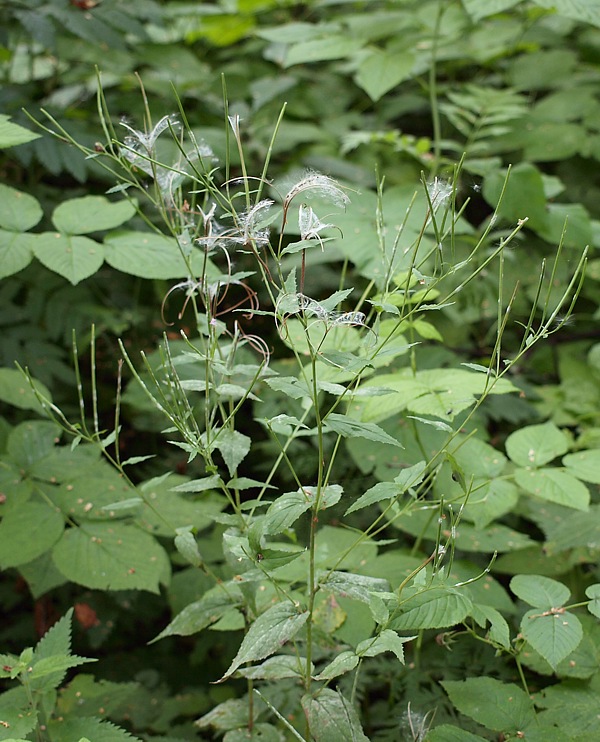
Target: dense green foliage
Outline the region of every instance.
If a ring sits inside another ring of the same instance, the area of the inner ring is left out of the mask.
[[[155,740],[416,740],[438,742],[523,738],[532,742],[588,742],[595,730],[600,686],[600,345],[598,341],[600,100],[600,7],[575,0],[307,0],[223,0],[219,2],[7,0],[0,9],[0,175],[0,594],[4,620],[0,629],[0,740]]]

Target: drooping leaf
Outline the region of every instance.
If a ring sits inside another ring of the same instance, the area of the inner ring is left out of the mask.
[[[230,583],[219,585],[207,591],[199,600],[187,605],[153,641],[172,635],[187,636],[198,632],[214,623],[229,611],[242,603],[242,596],[238,587]]]
[[[257,618],[251,626],[229,668],[221,680],[222,681],[233,674],[238,667],[245,663],[264,659],[279,650],[283,645],[297,634],[307,621],[309,615],[308,611],[301,612],[295,605],[288,601],[282,601],[271,607]]]
[[[553,669],[578,646],[583,636],[583,632],[581,624],[575,615],[567,611],[542,611],[538,608],[530,610],[524,615],[520,625],[521,632],[530,645],[548,662]]]
[[[535,725],[536,719],[532,701],[522,689],[511,683],[503,683],[495,679],[487,677],[467,678],[463,681],[440,681],[453,704],[460,712],[473,719],[487,728],[499,732],[514,734],[518,732],[524,733],[529,726]]]
[[[114,590],[137,589],[158,593],[160,582],[168,579],[170,568],[168,557],[162,546],[150,535],[136,527],[119,522],[87,522],[83,526],[68,529],[53,550],[52,556],[57,568],[71,581],[93,589]]]
[[[336,413],[330,413],[325,420],[326,427],[345,437],[358,437],[395,446],[401,447],[400,443],[387,433],[379,426],[373,423],[363,422],[353,419],[347,416]]]
[[[471,610],[471,616],[481,627],[485,627],[489,621],[490,627],[488,634],[490,640],[509,650],[511,646],[510,639],[510,629],[506,620],[498,610],[488,605],[484,605],[475,603]]]
[[[306,695],[301,699],[302,707],[309,723],[311,735],[315,742],[338,742],[343,739],[349,742],[368,742],[368,737],[364,734],[357,711],[341,693],[325,688],[314,697]]]
[[[47,232],[39,236],[33,246],[34,254],[46,267],[64,277],[74,285],[97,272],[104,260],[104,249],[101,244],[86,237]]]

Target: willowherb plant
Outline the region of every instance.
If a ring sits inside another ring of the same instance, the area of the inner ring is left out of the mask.
[[[551,291],[560,248],[549,280],[542,274],[520,347],[507,358],[503,345],[516,290],[503,285],[504,251],[524,226],[520,224],[496,241],[494,216],[466,252],[458,240],[461,213],[456,211],[456,178],[417,185],[403,218],[419,221],[415,231],[398,229],[391,242],[380,190],[373,242],[380,264],[377,280],[363,276],[346,262],[336,292],[323,297],[311,248],[339,248],[354,238],[340,230],[334,214],[325,223],[305,201],[314,195],[341,210],[353,209],[345,188],[329,176],[309,170],[281,194],[267,179],[268,158],[259,177],[248,176],[239,117],[228,117],[240,160],[237,170],[228,160],[222,172],[185,151],[189,128],[167,115],[145,134],[128,125],[124,143],[111,138],[98,161],[120,177],[128,197],[134,188],[161,212],[168,233],[176,239],[185,273],[166,293],[163,309],[183,295],[177,322],[192,313],[178,340],[163,340],[159,364],[146,357],[141,371],[122,345],[125,360],[152,405],[168,421],[170,442],[186,453],[195,476],[173,485],[171,496],[212,497],[218,504],[209,517],[222,537],[219,558],[203,556],[203,536],[185,511],[169,510],[167,530],[174,540],[173,562],[201,570],[213,586],[178,613],[156,638],[194,634],[209,628],[243,629],[243,640],[216,682],[245,679],[247,691],[234,721],[226,701],[198,720],[198,727],[276,739],[335,739],[365,739],[360,708],[361,674],[374,656],[393,655],[398,677],[406,673],[405,652],[417,663],[425,633],[455,627],[520,663],[521,645],[499,609],[476,591],[480,582],[501,589],[489,574],[495,555],[465,567],[456,552],[478,550],[476,543],[490,538],[489,554],[522,545],[522,536],[501,524],[488,531],[489,524],[506,512],[506,494],[492,489],[505,464],[486,465],[491,447],[477,436],[476,424],[487,397],[518,392],[508,375],[532,345],[556,332],[571,312],[580,287],[585,254],[558,298]],[[485,363],[459,368],[422,365],[421,344],[440,338],[429,316],[447,311],[465,287],[494,266],[498,271],[498,306],[493,347]],[[402,723],[414,739],[425,739],[435,710],[414,715],[407,698]],[[66,429],[108,451],[119,435],[119,420],[108,443],[96,431],[70,425],[56,409],[48,408]],[[177,145],[182,161],[166,168],[157,159],[156,140],[169,134]],[[268,443],[248,436],[248,417],[252,412]],[[347,478],[349,455],[366,484]],[[137,171],[153,177],[159,193],[146,188]],[[131,486],[139,501],[152,506],[143,487]],[[396,558],[402,568],[386,569],[386,554]],[[362,288],[360,293],[344,284],[350,274]],[[118,512],[130,517],[127,498]],[[299,452],[310,464],[297,465]],[[118,455],[112,462],[123,471]]]

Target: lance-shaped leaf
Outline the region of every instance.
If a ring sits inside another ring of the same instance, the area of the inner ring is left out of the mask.
[[[403,471],[394,479],[394,482],[379,482],[368,490],[346,511],[346,515],[350,513],[368,506],[376,502],[395,498],[402,494],[408,489],[418,484],[422,481],[424,472],[426,467],[426,462],[422,461]]]
[[[356,652],[359,656],[368,657],[373,657],[385,652],[389,651],[394,653],[399,661],[404,664],[404,644],[416,638],[417,637],[400,637],[396,632],[389,629],[385,629],[377,636],[363,641],[358,644],[356,648]]]
[[[222,585],[218,585],[206,592],[201,599],[186,606],[153,641],[172,635],[187,636],[200,631],[219,620],[226,613],[242,603],[242,595],[238,587],[230,582]]]
[[[348,437],[353,438],[357,437],[366,439],[395,446],[402,447],[400,443],[375,423],[364,422],[350,418],[348,416],[335,413],[330,413],[325,420],[327,428],[344,437]]]
[[[311,501],[305,493],[298,491],[286,493],[275,500],[270,506],[266,513],[262,526],[263,533],[274,535],[283,531],[290,527],[303,513],[311,507]]]
[[[245,663],[264,659],[277,651],[288,641],[296,635],[306,622],[309,615],[308,611],[300,612],[293,603],[285,601],[278,603],[259,616],[251,626],[229,668],[220,682],[232,675],[238,667]]]

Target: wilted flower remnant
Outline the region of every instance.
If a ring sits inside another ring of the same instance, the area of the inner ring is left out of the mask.
[[[179,157],[177,161],[169,166],[155,162],[156,144],[159,136],[168,130],[174,133],[180,132],[180,123],[176,115],[172,114],[162,117],[148,134],[133,128],[124,119],[119,123],[131,133],[124,140],[124,146],[121,151],[122,156],[135,167],[142,171],[154,179],[159,190],[168,204],[172,204],[174,200],[174,192],[188,174],[186,165],[200,158],[214,159],[214,154],[209,146],[202,142],[197,142],[190,132],[194,145],[193,150]]]
[[[293,199],[299,194],[305,192],[310,192],[318,195],[330,201],[338,207],[343,208],[351,201],[336,181],[328,176],[312,171],[308,171],[301,179],[290,188],[285,197],[283,203],[284,216],[286,214]]]
[[[303,241],[312,239],[316,239],[320,244],[323,251],[323,241],[320,232],[325,229],[334,227],[335,225],[328,223],[321,222],[311,207],[301,204],[299,208],[299,213],[298,217],[300,234]]]

